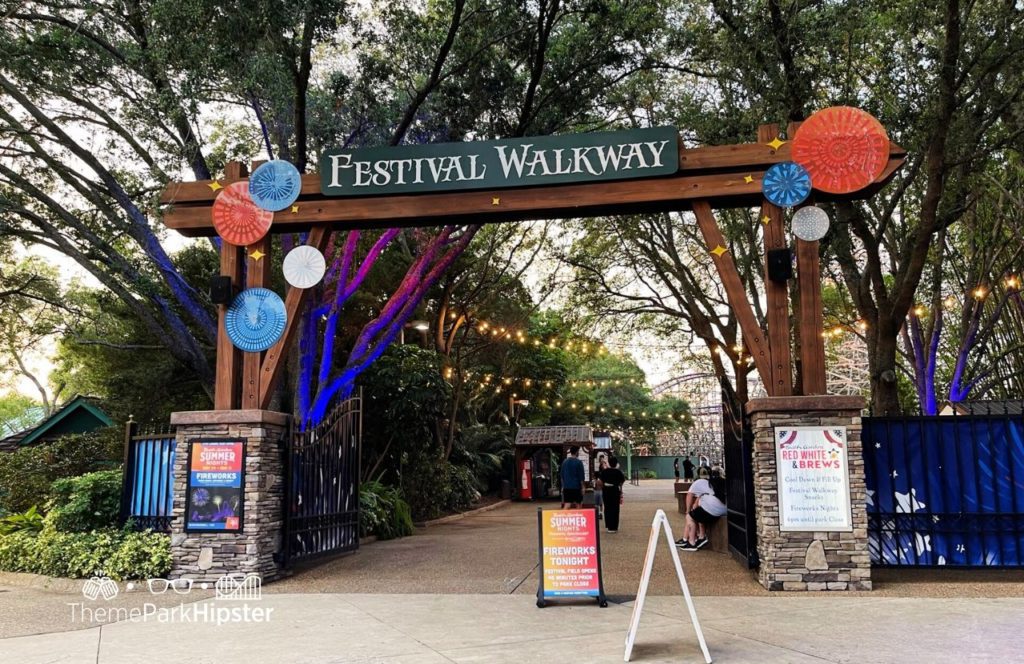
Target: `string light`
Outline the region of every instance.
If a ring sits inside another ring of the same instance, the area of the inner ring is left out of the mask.
[[[467,316],[470,325],[481,335],[496,340],[501,339],[523,345],[531,345],[535,347],[546,346],[552,349],[561,349],[567,351],[575,350],[584,354],[595,352],[599,355],[604,355],[609,352],[605,344],[582,340],[576,341],[568,339],[561,342],[557,336],[545,340],[528,334],[522,330],[500,325],[481,319],[471,319]],[[449,318],[453,320],[459,317],[454,312],[450,312]]]
[[[840,324],[822,332],[821,336],[826,339],[841,336],[846,327],[864,334],[868,328],[868,322],[863,319],[859,319],[851,324]],[[1003,286],[1009,291],[1018,291],[1024,287],[1024,280],[1016,273],[1009,273],[1002,280]],[[970,295],[979,302],[983,302],[987,298],[991,291],[986,285],[980,284],[969,291]],[[951,310],[957,307],[958,301],[955,295],[949,294],[941,299],[943,308]],[[910,310],[909,315],[919,318],[925,317],[928,313],[928,308],[921,304],[917,304]]]

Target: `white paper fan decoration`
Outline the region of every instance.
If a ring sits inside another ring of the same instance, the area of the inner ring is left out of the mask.
[[[809,206],[797,210],[793,215],[791,223],[792,232],[800,239],[806,241],[814,241],[819,240],[825,236],[829,230],[830,222],[828,215],[821,207]]]
[[[304,289],[315,285],[320,282],[326,271],[326,262],[322,253],[313,246],[303,245],[292,249],[286,256],[283,262],[283,274],[288,284],[294,287]]]

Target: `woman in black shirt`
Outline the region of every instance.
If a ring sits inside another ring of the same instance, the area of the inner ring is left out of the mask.
[[[617,532],[619,523],[622,488],[626,480],[624,475],[618,467],[618,459],[611,456],[608,460],[609,467],[599,472],[599,477],[603,485],[602,492],[604,507],[605,524],[608,532]]]

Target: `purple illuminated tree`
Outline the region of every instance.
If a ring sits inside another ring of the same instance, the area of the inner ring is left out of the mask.
[[[904,355],[922,411],[926,414],[937,414],[946,400],[953,403],[993,396],[1004,398],[1020,394],[1024,380],[1024,302],[1021,295],[1021,268],[1024,263],[1024,221],[1021,217],[1022,203],[1018,194],[1020,173],[1008,168],[1005,184],[994,180],[979,188],[973,205],[958,226],[939,232],[926,291],[927,301],[913,307],[901,332]]]
[[[397,228],[383,232],[363,258],[357,262],[356,253],[361,233],[350,230],[341,247],[335,248],[327,281],[333,288],[324,289],[329,295],[307,313],[301,335],[297,405],[304,427],[319,422],[332,402],[351,394],[356,377],[378,357],[396,337],[414,313],[429,289],[437,282],[441,275],[466,248],[480,227],[475,225],[463,226],[447,225],[432,237],[424,238],[419,244],[417,254],[401,282],[384,304],[378,315],[363,327],[341,368],[335,368],[336,330],[345,305],[364,281],[369,271],[386,247],[400,233]]]

